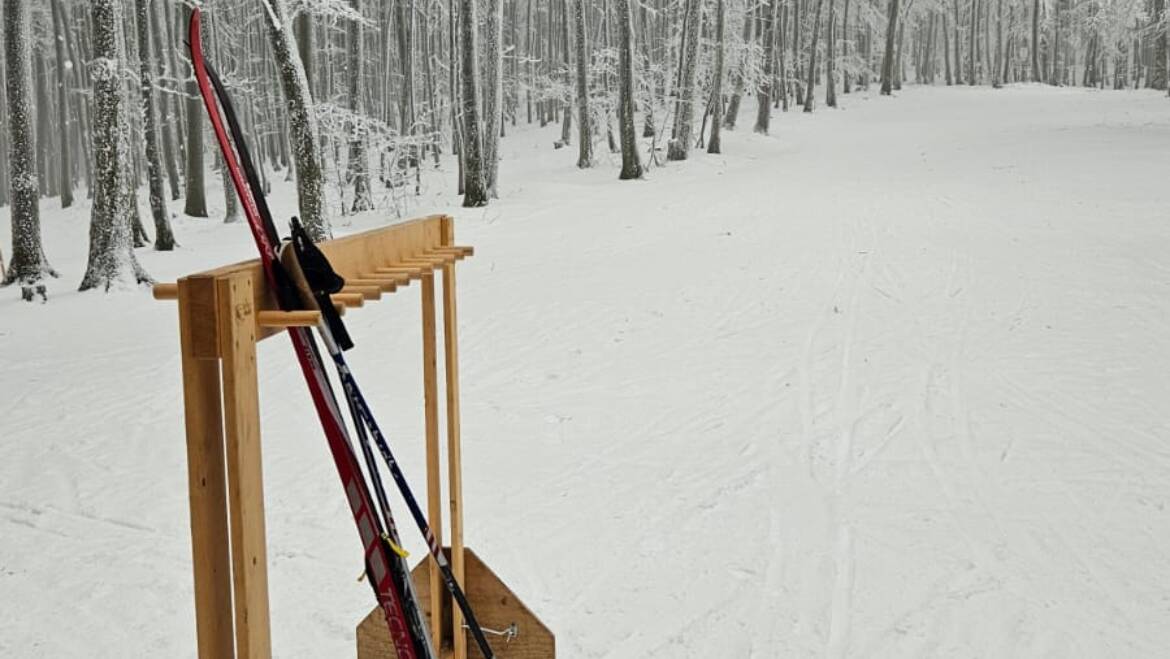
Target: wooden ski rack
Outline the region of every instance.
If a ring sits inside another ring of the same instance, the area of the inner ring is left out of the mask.
[[[182,362],[198,654],[201,659],[269,659],[271,650],[256,343],[289,327],[317,326],[321,312],[278,310],[258,259],[183,277],[176,283],[155,285],[154,298],[178,301]],[[441,271],[445,379],[450,563],[483,627],[510,633],[489,637],[496,657],[503,659],[554,659],[554,636],[471,550],[464,546],[456,300],[455,262],[473,255],[473,248],[454,245],[453,217],[434,215],[326,242],[318,245],[347,284],[332,300],[339,312],[361,307],[418,282],[421,293],[428,523],[442,543],[442,517],[435,277]],[[428,555],[411,571],[441,658],[481,657],[465,630],[462,617],[443,585],[435,562]],[[381,610],[376,607],[357,628],[358,659],[396,658]],[[397,521],[405,535],[415,531],[407,513],[401,509]]]

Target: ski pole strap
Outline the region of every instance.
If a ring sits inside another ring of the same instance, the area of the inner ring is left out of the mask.
[[[298,218],[294,216],[290,221],[293,246],[297,260],[317,304],[335,342],[341,350],[347,350],[353,347],[353,342],[331,300],[330,295],[338,292],[343,288],[345,280],[335,272],[324,253],[314,244],[301,224]]]

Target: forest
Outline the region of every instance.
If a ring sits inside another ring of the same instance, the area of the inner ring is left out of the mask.
[[[1001,86],[1018,83],[1122,89],[1167,87],[1165,0],[302,0],[204,0],[206,49],[236,100],[266,187],[276,176],[295,183],[299,215],[315,240],[331,236],[331,219],[380,207],[389,217],[409,210],[426,170],[455,167],[463,206],[485,206],[500,195],[500,145],[519,124],[549,127],[548,149],[560,149],[581,168],[600,166],[599,149],[621,155],[617,180],[639,179],[647,169],[722,149],[721,131],[744,130],[766,133],[783,112],[834,109],[840,96],[877,86],[887,95],[909,84]],[[10,209],[12,245],[0,258],[4,285],[14,285],[26,300],[47,299],[44,282],[54,277],[53,246],[42,241],[41,213],[85,201],[90,204],[88,263],[78,288],[108,290],[151,281],[134,250],[171,251],[184,240],[171,228],[177,215],[228,223],[240,221],[239,208],[211,139],[187,58],[186,23],[193,4],[174,0],[3,0],[0,111],[0,205]],[[210,217],[208,198],[222,194],[224,213]],[[745,97],[754,99],[755,117],[741,110]]]

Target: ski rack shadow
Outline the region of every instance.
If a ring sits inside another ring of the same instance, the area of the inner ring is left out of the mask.
[[[256,343],[292,327],[315,327],[320,321],[320,311],[280,311],[257,259],[186,276],[173,283],[155,285],[154,298],[178,301],[183,382],[198,652],[201,659],[268,659],[271,645]],[[499,659],[554,659],[555,636],[464,542],[455,270],[456,262],[473,255],[473,248],[454,245],[454,220],[449,216],[433,215],[318,244],[347,285],[331,299],[340,313],[376,301],[417,281],[422,303],[423,371],[428,525],[440,536],[443,511],[437,363],[437,305],[442,304],[448,475],[449,546],[443,547],[483,629],[497,631],[491,647]],[[474,643],[469,644],[462,617],[443,584],[435,560],[427,554],[411,572],[441,658],[482,657]],[[382,613],[376,606],[357,626],[357,658],[377,659],[396,656]],[[442,273],[441,298],[435,298],[435,274]],[[441,603],[436,616],[432,603]]]

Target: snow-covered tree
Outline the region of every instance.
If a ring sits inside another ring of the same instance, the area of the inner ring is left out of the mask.
[[[631,0],[617,0],[618,21],[620,26],[619,59],[619,128],[622,157],[622,167],[619,178],[625,180],[641,178],[643,171],[638,150],[635,122],[635,87],[633,65],[634,60],[632,15],[630,9]]]
[[[589,96],[589,48],[587,42],[584,0],[575,0],[573,13],[576,53],[576,68],[579,138],[579,148],[577,164],[579,168],[592,168],[593,158],[592,122],[590,117]]]
[[[888,19],[885,42],[885,47],[881,70],[881,95],[888,95],[892,93],[894,73],[895,40],[898,24],[899,0],[889,0]],[[958,53],[958,46],[956,42],[956,53]]]
[[[3,9],[6,87],[8,105],[4,110],[7,115],[9,134],[8,162],[10,167],[11,219],[13,247],[10,262],[3,280],[4,285],[18,282],[25,288],[40,284],[45,276],[57,276],[48,263],[42,245],[39,211],[39,184],[35,165],[36,139],[32,124],[30,90],[31,85],[29,4],[24,0],[4,0]]]
[[[825,27],[826,37],[826,54],[825,58],[826,74],[826,106],[837,108],[836,91],[836,58],[835,43],[836,39],[835,28],[835,0],[829,0],[829,10],[827,23]]]
[[[713,112],[714,117],[712,123],[711,133],[707,147],[708,153],[715,154],[721,153],[721,138],[720,134],[723,94],[723,81],[725,49],[725,0],[717,0],[716,17],[714,36],[716,47],[712,86]]]
[[[811,28],[812,32],[812,38],[808,54],[809,58],[808,73],[806,81],[806,94],[803,111],[809,113],[813,111],[815,102],[814,97],[817,69],[817,47],[820,30],[820,24],[824,0],[817,0],[816,8]]]
[[[155,227],[155,250],[168,252],[174,248],[175,242],[166,206],[156,113],[152,55],[150,40],[150,28],[151,0],[134,0],[137,17],[136,26],[140,65],[139,80],[141,91],[141,102],[150,205]]]
[[[688,158],[691,145],[691,133],[694,121],[694,108],[697,95],[697,76],[702,15],[702,0],[686,0],[683,35],[684,49],[681,80],[677,105],[674,138],[670,141],[668,149],[668,160],[684,160]]]
[[[59,132],[58,190],[62,207],[70,207],[73,202],[73,183],[69,132],[68,127],[70,106],[68,90],[71,84],[72,72],[72,61],[67,59],[65,52],[65,41],[62,33],[65,28],[65,24],[60,15],[60,0],[51,0],[51,10],[56,71],[56,97],[57,125]]]
[[[329,237],[330,227],[325,212],[324,185],[324,171],[322,157],[316,141],[318,133],[309,86],[301,60],[294,51],[295,45],[291,35],[290,16],[283,0],[260,0],[265,11],[264,23],[269,37],[287,107],[288,125],[291,139],[293,160],[295,166],[300,219],[310,237],[316,242]]]
[[[749,58],[751,49],[753,21],[752,12],[744,11],[744,21],[741,36],[741,48],[733,66],[731,92],[723,118],[723,127],[729,130],[734,130],[737,123],[741,101],[745,87],[745,72],[750,63]]]
[[[79,290],[100,289],[151,281],[134,256],[131,221],[134,204],[129,118],[126,109],[124,77],[125,59],[120,37],[122,29],[122,3],[118,0],[93,0],[91,4],[93,58],[90,65],[93,88],[94,120],[94,199],[91,211],[90,240],[88,265]]]
[[[493,198],[498,197],[497,183],[499,151],[499,140],[502,124],[503,76],[501,43],[502,31],[502,0],[487,0],[484,21],[483,118],[484,122],[483,143],[484,177],[488,194]]]
[[[184,214],[194,217],[208,217],[204,180],[203,121],[204,110],[193,72],[188,68],[188,79],[186,85],[186,145]],[[184,5],[184,25],[188,24],[191,16],[191,6]],[[206,35],[203,39],[206,48]]]
[[[366,140],[364,133],[356,125],[351,127],[348,168],[354,196],[351,211],[356,212],[371,210],[374,206],[370,189]],[[361,20],[350,20],[348,24],[348,74],[347,87],[350,110],[357,115],[363,112],[365,91],[364,78],[364,50],[362,24]],[[360,0],[350,0],[352,9],[360,16],[361,8]]]
[[[763,79],[759,81],[757,95],[757,117],[754,129],[756,133],[768,134],[770,126],[770,116],[772,104],[773,68],[775,44],[775,36],[778,0],[769,0],[762,8],[764,15],[763,20]]]
[[[464,207],[484,206],[488,203],[483,152],[483,142],[479,110],[479,102],[476,6],[475,0],[461,0],[459,16],[462,54],[461,83],[463,130],[461,145],[464,167]]]

